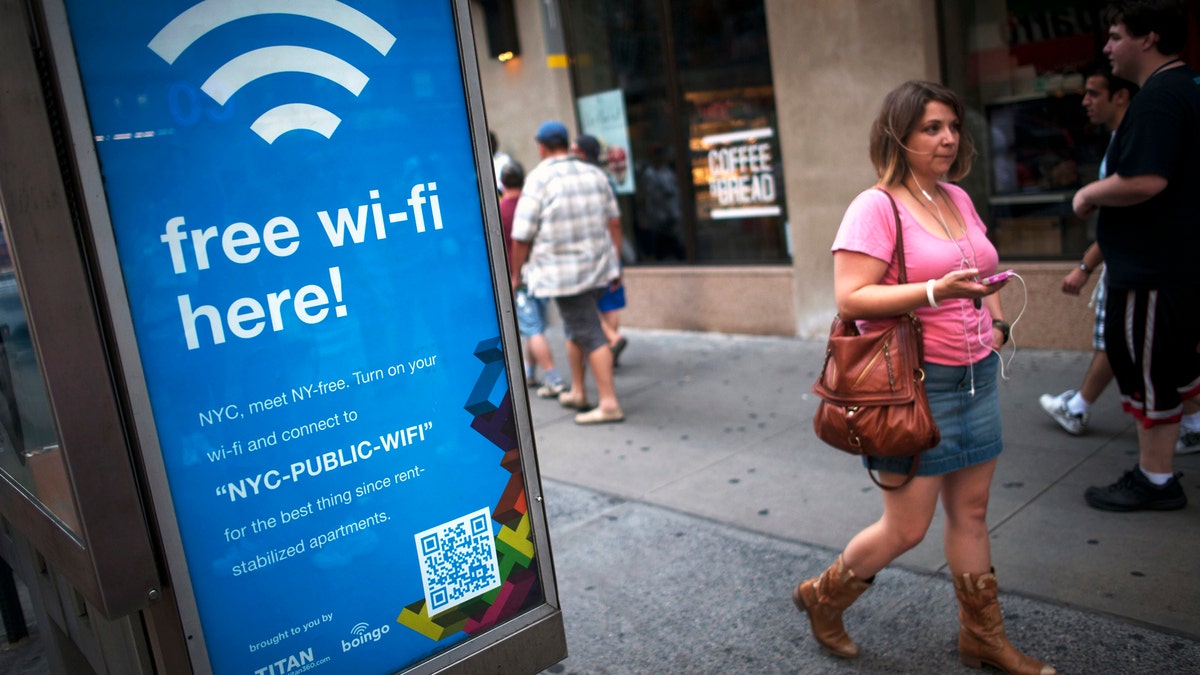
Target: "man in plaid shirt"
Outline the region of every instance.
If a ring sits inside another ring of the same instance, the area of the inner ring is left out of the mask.
[[[568,129],[559,121],[545,121],[539,128],[536,135],[541,162],[529,173],[517,207],[513,225],[511,271],[514,290],[525,284],[528,293],[538,298],[554,298],[562,318],[567,339],[567,354],[572,377],[571,388],[559,396],[560,405],[581,411],[574,417],[577,424],[617,423],[624,419],[613,385],[613,358],[602,328],[596,303],[609,285],[619,281],[619,255],[622,233],[618,204],[604,171],[569,155]],[[585,365],[592,370],[599,399],[595,408],[590,407],[584,383]]]

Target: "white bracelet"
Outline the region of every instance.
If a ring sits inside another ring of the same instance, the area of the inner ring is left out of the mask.
[[[939,306],[935,298],[934,291],[936,280],[930,278],[926,283],[926,293],[929,306],[933,308],[938,308]]]

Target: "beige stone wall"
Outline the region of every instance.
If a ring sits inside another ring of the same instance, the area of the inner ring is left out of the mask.
[[[1001,268],[1012,268],[1024,279],[1026,288],[1017,280],[1010,281],[1000,293],[1002,308],[1006,319],[1011,322],[1021,317],[1014,330],[1014,339],[1018,347],[1091,350],[1095,310],[1087,305],[1099,274],[1094,274],[1079,297],[1062,294],[1061,287],[1063,278],[1075,265],[1071,263],[1005,263],[1002,259]]]
[[[471,2],[474,31],[488,125],[498,136],[499,146],[529,170],[537,163],[538,159],[534,135],[539,124],[546,119],[559,119],[570,129],[576,128],[573,101],[567,68],[548,67],[540,6],[542,0],[515,0],[521,56],[507,63],[501,63],[489,56],[483,10],[479,3]]]
[[[824,336],[833,312],[831,243],[847,204],[858,192],[874,184],[875,176],[868,158],[868,131],[885,93],[908,78],[940,80],[936,9],[933,0],[813,0],[801,3],[784,0],[765,0],[787,193],[793,251],[795,334],[808,337]],[[1009,321],[1025,310],[1014,332],[1019,347],[1090,350],[1094,310],[1087,306],[1087,299],[1061,294],[1061,280],[1075,263],[1012,263],[1001,260],[1001,267],[1012,267],[1025,278],[1028,292],[1015,280],[1002,291],[1002,306]]]
[[[908,79],[938,79],[936,18],[933,0],[816,0],[800,3],[783,0],[765,0],[791,231],[795,277],[796,333],[805,336],[818,336],[827,331],[833,311],[832,260],[829,249],[845,209],[856,194],[874,184],[875,175],[868,158],[868,131],[886,92]]]
[[[623,324],[635,327],[767,335],[790,336],[795,335],[795,318],[792,299],[793,275],[789,267],[721,267],[676,266],[629,268],[625,275],[627,306],[622,316]]]

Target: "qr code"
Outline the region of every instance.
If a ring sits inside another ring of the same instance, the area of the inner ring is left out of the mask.
[[[431,616],[499,587],[501,583],[497,561],[497,553],[491,525],[490,507],[485,508],[416,534],[415,538],[428,613]]]

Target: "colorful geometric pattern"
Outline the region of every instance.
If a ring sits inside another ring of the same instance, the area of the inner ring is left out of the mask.
[[[437,641],[462,630],[470,617],[459,607],[442,613],[433,618],[428,616],[425,600],[422,598],[404,608],[397,619],[398,622],[431,639]]]
[[[475,385],[465,406],[466,410],[477,416],[491,412],[498,408],[501,400],[508,392],[500,337],[479,342],[473,354],[485,364],[484,368]]]
[[[501,621],[517,613],[521,608],[537,580],[536,572],[530,569],[521,569],[510,577],[501,587],[495,602],[483,612],[470,616],[463,629],[468,635],[474,635],[487,630]]]
[[[435,641],[440,641],[461,631],[469,635],[479,634],[522,610],[538,583],[537,572],[531,565],[535,557],[523,475],[520,469],[519,451],[511,398],[505,370],[500,337],[480,341],[473,353],[484,365],[464,408],[475,416],[470,427],[502,451],[500,466],[512,474],[492,511],[493,519],[502,526],[495,539],[501,583],[499,588],[430,618],[424,598],[407,605],[395,620],[401,624]]]

